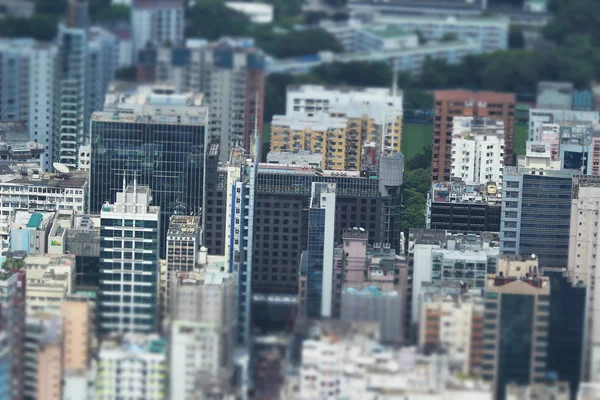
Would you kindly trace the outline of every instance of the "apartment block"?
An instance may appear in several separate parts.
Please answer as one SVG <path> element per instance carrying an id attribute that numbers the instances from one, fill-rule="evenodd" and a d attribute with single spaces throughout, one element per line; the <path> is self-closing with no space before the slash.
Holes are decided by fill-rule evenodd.
<path id="1" fill-rule="evenodd" d="M 454 117 L 453 121 L 452 136 L 451 181 L 459 180 L 468 183 L 484 184 L 491 183 L 501 188 L 504 165 L 504 146 L 505 131 L 503 121 L 495 119 L 472 117 Z"/>
<path id="2" fill-rule="evenodd" d="M 555 267 L 564 268 L 568 262 L 568 244 L 571 208 L 572 177 L 578 170 L 560 170 L 560 160 L 552 160 L 550 148 L 545 144 L 528 143 L 526 156 L 519 157 L 518 167 L 506 167 L 504 175 L 504 183 L 500 240 L 501 253 L 528 256 L 533 254 L 538 258 L 541 267 Z M 530 201 L 534 197 L 535 202 Z"/>
<path id="3" fill-rule="evenodd" d="M 440 182 L 433 183 L 427 197 L 426 222 L 426 229 L 457 231 L 488 232 L 500 232 L 502 193 L 495 184 L 469 184 L 462 182 Z"/>
<path id="4" fill-rule="evenodd" d="M 36 256 L 28 256 L 23 259 L 22 268 L 26 274 L 27 285 L 26 292 L 28 316 L 38 312 L 58 312 L 61 306 L 61 302 L 74 292 L 74 283 L 76 267 L 75 264 L 75 257 L 72 255 L 40 255 Z"/>
<path id="5" fill-rule="evenodd" d="M 540 276 L 536 265 L 529 265 L 527 269 L 518 270 L 514 265 L 506 264 L 499 267 L 497 274 L 488 276 L 485 297 L 484 335 L 484 346 L 482 371 L 484 379 L 493 383 L 496 398 L 505 398 L 506 385 L 513 382 L 523 385 L 545 382 L 547 375 L 547 366 L 549 330 L 550 286 L 548 278 Z"/>
<path id="6" fill-rule="evenodd" d="M 395 0 L 382 4 L 373 0 L 351 0 L 348 6 L 352 13 L 378 12 L 386 14 L 398 15 L 445 16 L 478 16 L 486 11 L 488 2 L 485 0 L 431 0 L 415 3 L 409 0 Z"/>
<path id="7" fill-rule="evenodd" d="M 443 294 L 442 290 L 436 291 L 428 290 L 420 295 L 420 306 L 418 336 L 418 347 L 426 352 L 435 349 L 446 349 L 453 367 L 465 374 L 476 375 L 481 372 L 481 368 L 483 349 L 483 328 L 484 302 L 482 297 L 466 293 L 451 295 Z M 439 284 L 433 284 L 430 288 L 437 287 L 441 289 Z"/>
<path id="8" fill-rule="evenodd" d="M 170 331 L 169 374 L 170 378 L 169 382 L 170 398 L 187 399 L 195 399 L 197 391 L 226 394 L 231 388 L 233 349 L 237 337 L 236 324 L 236 275 L 225 271 L 225 261 L 209 260 L 199 272 L 177 272 L 173 274 L 171 284 L 172 300 L 170 305 L 172 321 Z"/>
<path id="9" fill-rule="evenodd" d="M 437 283 L 450 281 L 459 282 L 471 288 L 485 289 L 487 275 L 496 273 L 499 261 L 499 247 L 498 234 L 490 232 L 476 233 L 465 233 L 461 232 L 454 234 L 445 231 L 411 230 L 412 239 L 409 243 L 409 256 L 412 252 L 412 307 L 411 314 L 414 325 L 418 322 L 418 301 L 423 282 L 430 282 Z"/>
<path id="10" fill-rule="evenodd" d="M 131 2 L 131 18 L 130 23 L 132 32 L 133 50 L 133 59 L 137 61 L 137 53 L 148 45 L 157 45 L 169 43 L 174 44 L 178 44 L 184 40 L 184 35 L 185 21 L 184 16 L 185 8 L 183 0 L 166 0 L 162 1 L 142 0 L 135 0 Z"/>
<path id="11" fill-rule="evenodd" d="M 480 117 L 487 117 L 502 120 L 505 128 L 504 147 L 504 165 L 513 165 L 513 145 L 516 98 L 514 94 L 489 92 L 474 92 L 462 90 L 447 90 L 445 91 L 436 91 L 434 103 L 434 129 L 432 153 L 432 181 L 436 182 L 443 181 L 449 181 L 451 177 L 452 155 L 452 130 L 455 117 L 465 116 Z"/>
<path id="12" fill-rule="evenodd" d="M 141 398 L 151 400 L 160 400 L 168 398 L 167 389 L 167 380 L 166 376 L 168 361 L 166 341 L 156 335 L 151 335 L 129 333 L 121 336 L 113 335 L 106 338 L 101 342 L 98 353 L 98 378 L 96 382 L 96 399 L 116 400 L 122 397 L 133 398 Z"/>
<path id="13" fill-rule="evenodd" d="M 45 171 L 50 171 L 53 151 L 53 132 L 54 120 L 53 116 L 55 84 L 54 78 L 57 66 L 57 56 L 58 50 L 56 45 L 40 43 L 32 39 L 2 39 L 0 43 L 0 53 L 2 60 L 3 82 L 0 86 L 0 121 L 23 122 L 27 129 L 29 141 L 37 143 L 46 151 L 41 160 L 41 168 Z"/>
<path id="14" fill-rule="evenodd" d="M 171 47 L 164 46 L 150 52 L 145 59 L 156 58 L 148 63 L 155 82 L 173 83 L 178 91 L 203 93 L 210 108 L 210 126 L 206 128 L 210 143 L 219 143 L 221 150 L 221 162 L 225 163 L 232 150 L 242 147 L 249 155 L 252 150 L 252 141 L 255 131 L 260 136 L 263 130 L 265 56 L 260 49 L 256 47 L 252 39 L 242 38 L 223 38 L 215 42 L 210 42 L 200 39 L 188 39 L 185 44 Z"/>
<path id="15" fill-rule="evenodd" d="M 336 141 L 335 145 L 344 145 L 351 154 L 347 154 L 352 170 L 359 170 L 363 158 L 372 153 L 388 153 L 401 151 L 403 110 L 402 106 L 403 94 L 394 88 L 390 89 L 384 88 L 345 89 L 312 85 L 288 86 L 286 97 L 286 116 L 292 116 L 298 112 L 305 114 L 302 118 L 325 115 L 335 118 L 346 118 L 347 144 Z M 310 140 L 313 146 L 318 144 Z M 333 144 L 328 140 L 327 145 Z"/>
<path id="16" fill-rule="evenodd" d="M 314 154 L 321 154 L 321 159 L 318 166 L 325 169 L 342 171 L 355 170 L 360 165 L 357 158 L 358 153 L 355 147 L 351 145 L 351 140 L 347 134 L 347 127 L 348 123 L 346 118 L 333 118 L 324 114 L 309 117 L 305 114 L 297 113 L 292 116 L 274 116 L 271 125 L 270 154 L 308 151 Z"/>
<path id="17" fill-rule="evenodd" d="M 150 333 L 158 330 L 159 277 L 158 262 L 159 255 L 160 207 L 150 205 L 152 195 L 151 190 L 146 186 L 135 185 L 124 188 L 123 192 L 117 194 L 117 198 L 114 204 L 106 203 L 102 206 L 101 217 L 100 268 L 100 285 L 98 306 L 99 328 L 102 333 L 120 332 Z"/>

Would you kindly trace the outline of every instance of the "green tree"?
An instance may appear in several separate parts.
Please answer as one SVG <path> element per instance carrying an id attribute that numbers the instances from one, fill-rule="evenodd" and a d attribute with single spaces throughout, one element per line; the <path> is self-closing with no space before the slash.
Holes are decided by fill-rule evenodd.
<path id="1" fill-rule="evenodd" d="M 307 11 L 304 15 L 304 20 L 305 24 L 310 25 L 315 25 L 319 23 L 320 21 L 328 18 L 328 14 L 326 12 L 320 11 Z"/>
<path id="2" fill-rule="evenodd" d="M 321 51 L 328 51 L 339 52 L 343 50 L 342 46 L 332 34 L 320 28 L 312 28 L 306 30 L 294 31 L 283 34 L 274 34 L 256 37 L 258 45 L 267 53 L 278 58 L 294 57 L 317 53 Z"/>
<path id="3" fill-rule="evenodd" d="M 391 68 L 388 64 L 381 62 L 351 62 L 349 63 L 334 63 L 324 64 L 314 68 L 312 73 L 328 84 L 337 85 L 368 86 L 382 86 L 389 87 L 392 83 L 393 72 Z"/>
<path id="4" fill-rule="evenodd" d="M 525 39 L 521 28 L 516 26 L 511 26 L 509 34 L 508 45 L 509 43 L 509 48 L 516 49 L 521 49 L 525 47 Z"/>
<path id="5" fill-rule="evenodd" d="M 222 1 L 218 0 L 203 0 L 195 2 L 197 3 L 187 11 L 186 32 L 186 37 L 199 37 L 211 40 L 215 40 L 223 36 L 243 36 L 248 34 L 251 25 L 247 16 L 241 13 L 226 7 Z"/>
<path id="6" fill-rule="evenodd" d="M 431 167 L 432 153 L 432 146 L 425 146 L 422 153 L 416 155 L 406 162 L 406 169 L 410 171 L 421 169 L 428 169 Z M 424 187 L 418 186 L 422 189 Z M 415 183 L 414 181 L 410 183 Z"/>

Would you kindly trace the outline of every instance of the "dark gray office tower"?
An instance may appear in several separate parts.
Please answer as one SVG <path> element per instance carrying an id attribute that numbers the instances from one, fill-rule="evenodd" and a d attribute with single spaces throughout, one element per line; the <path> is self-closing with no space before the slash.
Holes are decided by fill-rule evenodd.
<path id="1" fill-rule="evenodd" d="M 539 170 L 523 167 L 517 169 L 513 167 L 506 167 L 504 173 L 504 183 L 500 238 L 501 254 L 514 254 L 528 256 L 535 254 L 539 260 L 540 268 L 547 267 L 566 267 L 568 263 L 570 221 L 571 209 L 572 176 L 577 170 Z"/>
<path id="2" fill-rule="evenodd" d="M 138 185 L 150 186 L 152 193 L 152 204 L 161 207 L 161 247 L 164 256 L 164 239 L 170 216 L 174 214 L 187 215 L 201 215 L 204 168 L 205 130 L 208 119 L 208 108 L 202 105 L 202 96 L 191 94 L 181 95 L 148 93 L 144 104 L 137 104 L 135 100 L 122 95 L 115 104 L 105 104 L 105 112 L 94 113 L 91 121 L 92 155 L 90 178 L 90 211 L 97 214 L 105 202 L 115 202 L 116 194 L 123 190 L 124 183 L 132 183 L 136 177 Z"/>
<path id="3" fill-rule="evenodd" d="M 282 324 L 288 324 L 294 317 L 290 311 L 290 305 L 295 305 L 295 297 L 298 292 L 298 267 L 302 251 L 307 250 L 308 224 L 308 210 L 313 182 L 336 183 L 335 243 L 340 245 L 343 230 L 347 228 L 362 227 L 369 232 L 369 243 L 390 243 L 398 252 L 400 245 L 401 191 L 403 172 L 403 160 L 401 155 L 384 156 L 380 165 L 388 169 L 387 174 L 382 176 L 376 171 L 351 172 L 323 171 L 306 166 L 260 164 L 258 168 L 255 205 L 253 280 L 253 298 L 255 304 L 259 304 L 260 312 L 253 312 L 255 323 L 257 319 L 264 318 L 270 326 L 274 319 L 279 319 Z M 211 254 L 224 254 L 226 217 L 226 197 L 225 186 L 227 174 L 225 166 L 218 166 L 218 149 L 216 145 L 211 147 L 207 156 L 205 206 L 205 245 Z"/>

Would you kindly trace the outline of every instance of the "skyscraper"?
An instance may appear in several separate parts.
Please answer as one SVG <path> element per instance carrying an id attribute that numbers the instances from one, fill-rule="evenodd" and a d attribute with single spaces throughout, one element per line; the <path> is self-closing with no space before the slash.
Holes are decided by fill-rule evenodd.
<path id="1" fill-rule="evenodd" d="M 155 332 L 158 328 L 158 308 L 159 274 L 158 265 L 160 221 L 160 207 L 149 206 L 152 198 L 151 191 L 148 187 L 134 185 L 124 188 L 123 192 L 117 194 L 117 198 L 115 204 L 105 203 L 102 207 L 101 216 L 100 269 L 100 289 L 98 305 L 99 328 L 102 333 L 117 332 L 140 332 L 144 333 Z"/>
<path id="2" fill-rule="evenodd" d="M 327 318 L 332 316 L 333 300 L 333 287 L 334 239 L 336 196 L 336 185 L 332 183 L 312 183 L 312 190 L 308 218 L 308 226 L 306 284 L 306 317 L 311 318 Z"/>
<path id="3" fill-rule="evenodd" d="M 546 379 L 549 329 L 550 287 L 548 278 L 539 276 L 537 266 L 530 266 L 526 269 L 518 269 L 515 264 L 500 262 L 497 275 L 489 275 L 485 295 L 484 334 L 482 374 L 483 378 L 494 383 L 496 398 L 503 400 L 506 386 L 509 382 L 524 385 L 542 382 Z"/>
<path id="4" fill-rule="evenodd" d="M 167 256 L 167 299 L 170 297 L 169 287 L 172 277 L 178 272 L 191 272 L 197 267 L 200 242 L 200 216 L 194 216 L 172 215 L 170 219 L 166 240 Z"/>
<path id="5" fill-rule="evenodd" d="M 454 116 L 473 116 L 497 118 L 503 120 L 505 129 L 504 146 L 504 165 L 513 165 L 513 144 L 516 98 L 514 94 L 489 92 L 475 92 L 460 90 L 435 91 L 434 109 L 435 113 L 432 155 L 432 181 L 436 182 L 443 181 L 449 181 L 451 176 L 452 152 L 452 143 L 451 130 Z"/>
<path id="6" fill-rule="evenodd" d="M 92 144 L 92 159 L 90 175 L 90 211 L 99 213 L 104 202 L 114 202 L 117 194 L 123 189 L 123 178 L 130 184 L 136 177 L 138 184 L 150 186 L 153 193 L 153 204 L 160 206 L 162 255 L 165 251 L 164 240 L 171 215 L 199 215 L 202 204 L 204 169 L 204 153 L 206 146 L 206 128 L 208 121 L 208 107 L 204 106 L 202 95 L 189 93 L 178 95 L 172 91 L 160 92 L 143 87 L 136 95 L 114 93 L 108 94 L 104 112 L 93 113 L 91 124 Z"/>

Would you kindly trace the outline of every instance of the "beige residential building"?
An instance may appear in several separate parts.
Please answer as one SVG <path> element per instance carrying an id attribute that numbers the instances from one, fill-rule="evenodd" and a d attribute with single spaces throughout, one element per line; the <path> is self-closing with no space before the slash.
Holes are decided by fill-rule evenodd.
<path id="1" fill-rule="evenodd" d="M 286 103 L 286 116 L 274 116 L 271 126 L 271 146 L 270 151 L 274 153 L 285 152 L 309 151 L 323 155 L 322 169 L 355 171 L 360 170 L 362 164 L 375 164 L 381 153 L 387 154 L 401 151 L 403 109 L 402 111 L 402 93 L 394 93 L 385 88 L 345 89 L 328 88 L 314 85 L 306 85 L 288 88 Z"/>
<path id="2" fill-rule="evenodd" d="M 60 341 L 53 341 L 41 344 L 38 350 L 38 362 L 37 385 L 37 394 L 36 398 L 39 400 L 62 400 L 62 388 L 61 384 L 63 368 L 63 350 Z"/>
<path id="3" fill-rule="evenodd" d="M 92 324 L 91 305 L 88 300 L 80 299 L 69 299 L 61 303 L 61 313 L 63 325 L 63 345 L 66 350 L 64 357 L 64 370 L 76 372 L 81 371 L 85 371 L 89 368 L 90 361 L 92 330 Z"/>
<path id="4" fill-rule="evenodd" d="M 419 325 L 419 349 L 426 350 L 440 348 L 447 350 L 452 365 L 463 373 L 468 374 L 478 374 L 481 366 L 483 347 L 483 325 L 484 303 L 483 298 L 479 296 L 474 296 L 467 293 L 459 294 L 447 294 L 429 291 L 422 295 Z"/>
<path id="5" fill-rule="evenodd" d="M 402 117 L 398 116 L 394 122 L 389 121 L 383 125 L 367 114 L 357 115 L 351 118 L 347 112 L 338 111 L 327 114 L 311 114 L 295 112 L 284 116 L 274 116 L 271 125 L 271 145 L 270 149 L 272 153 L 308 151 L 322 154 L 322 168 L 332 170 L 349 171 L 360 170 L 362 163 L 374 164 L 380 153 L 392 151 L 401 152 L 401 131 Z"/>
<path id="6" fill-rule="evenodd" d="M 584 332 L 582 382 L 600 382 L 600 320 L 597 316 L 600 311 L 600 287 L 594 283 L 600 279 L 600 265 L 598 248 L 600 243 L 599 233 L 600 229 L 600 176 L 573 176 L 573 186 L 570 224 L 568 270 L 573 280 L 578 285 L 587 287 L 587 309 L 584 318 Z"/>

